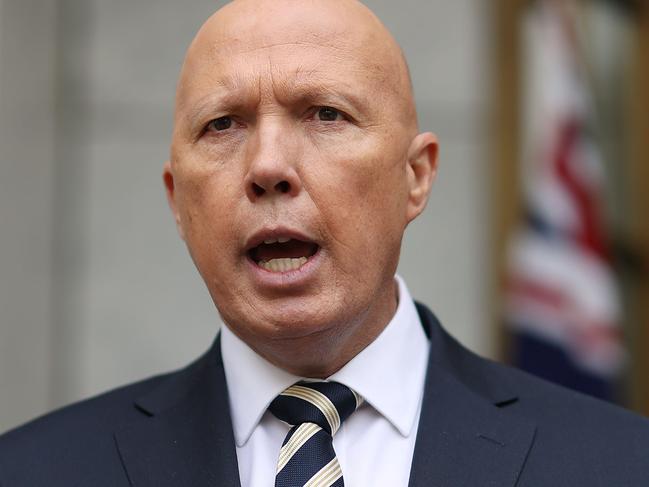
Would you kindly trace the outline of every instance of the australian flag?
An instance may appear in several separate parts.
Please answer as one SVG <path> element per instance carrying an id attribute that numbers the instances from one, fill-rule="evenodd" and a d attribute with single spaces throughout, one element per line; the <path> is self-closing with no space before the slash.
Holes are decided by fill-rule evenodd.
<path id="1" fill-rule="evenodd" d="M 510 242 L 506 288 L 505 317 L 510 333 L 511 359 L 518 367 L 555 382 L 607 400 L 617 400 L 617 380 L 625 360 L 621 337 L 619 297 L 603 223 L 604 177 L 600 152 L 591 131 L 593 108 L 584 79 L 574 31 L 574 20 L 564 8 L 568 2 L 538 1 L 527 17 L 524 32 L 524 137 L 522 158 L 525 218 Z"/>

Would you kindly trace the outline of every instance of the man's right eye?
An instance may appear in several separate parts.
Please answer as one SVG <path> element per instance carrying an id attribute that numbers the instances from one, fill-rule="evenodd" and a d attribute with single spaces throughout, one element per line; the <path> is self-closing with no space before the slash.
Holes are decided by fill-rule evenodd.
<path id="1" fill-rule="evenodd" d="M 232 125 L 233 122 L 231 117 L 227 116 L 223 116 L 213 120 L 208 123 L 207 130 L 221 131 L 229 129 Z"/>

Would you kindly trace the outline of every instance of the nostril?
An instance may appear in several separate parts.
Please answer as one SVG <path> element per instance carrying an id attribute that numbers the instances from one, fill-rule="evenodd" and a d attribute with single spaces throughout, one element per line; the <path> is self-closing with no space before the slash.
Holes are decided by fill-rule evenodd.
<path id="1" fill-rule="evenodd" d="M 253 182 L 252 184 L 252 188 L 254 193 L 256 196 L 260 196 L 264 194 L 265 191 L 264 188 Z"/>
<path id="2" fill-rule="evenodd" d="M 290 184 L 286 181 L 281 181 L 275 185 L 275 189 L 279 192 L 284 193 L 288 193 L 290 190 Z"/>

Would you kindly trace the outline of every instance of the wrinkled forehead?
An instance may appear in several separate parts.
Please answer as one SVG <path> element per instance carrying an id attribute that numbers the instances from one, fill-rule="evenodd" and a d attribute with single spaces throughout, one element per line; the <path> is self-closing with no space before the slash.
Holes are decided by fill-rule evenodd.
<path id="1" fill-rule="evenodd" d="M 321 85 L 334 84 L 355 84 L 359 90 L 400 92 L 403 68 L 394 52 L 396 46 L 379 25 L 367 19 L 350 22 L 339 9 L 322 9 L 311 13 L 300 8 L 271 12 L 262 17 L 251 12 L 219 12 L 202 27 L 188 51 L 178 87 L 177 108 L 209 94 L 210 90 L 218 88 L 247 87 L 261 91 L 284 89 L 290 91 L 294 85 L 315 82 Z M 301 1 L 295 5 L 305 5 Z"/>
<path id="2" fill-rule="evenodd" d="M 365 57 L 358 57 L 354 50 L 333 49 L 305 42 L 290 44 L 282 44 L 270 43 L 254 49 L 244 50 L 234 48 L 215 50 L 206 55 L 194 58 L 185 71 L 179 87 L 178 102 L 184 104 L 218 90 L 248 92 L 277 97 L 288 94 L 297 89 L 329 89 L 353 87 L 358 93 L 384 91 L 390 86 L 390 72 L 385 66 Z"/>

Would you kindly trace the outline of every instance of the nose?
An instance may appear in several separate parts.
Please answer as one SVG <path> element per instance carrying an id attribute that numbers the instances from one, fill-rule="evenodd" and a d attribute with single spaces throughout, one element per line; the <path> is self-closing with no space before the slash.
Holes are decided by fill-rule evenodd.
<path id="1" fill-rule="evenodd" d="M 295 164 L 298 157 L 295 141 L 287 134 L 280 130 L 270 129 L 257 133 L 249 154 L 250 164 L 244 182 L 248 198 L 253 201 L 263 198 L 269 198 L 283 196 L 293 197 L 298 195 L 302 187 L 300 178 L 296 170 Z"/>

